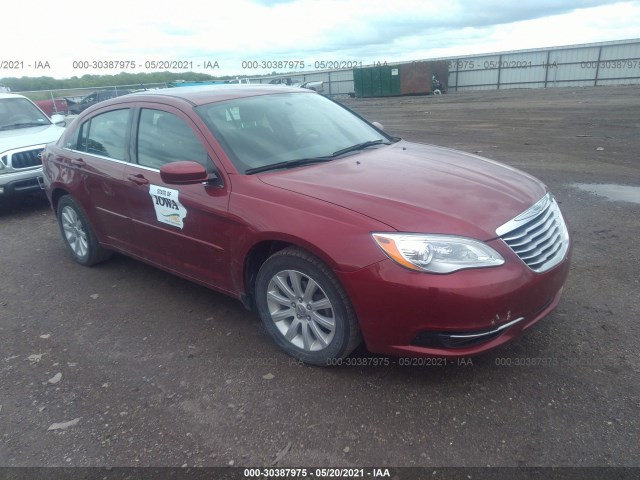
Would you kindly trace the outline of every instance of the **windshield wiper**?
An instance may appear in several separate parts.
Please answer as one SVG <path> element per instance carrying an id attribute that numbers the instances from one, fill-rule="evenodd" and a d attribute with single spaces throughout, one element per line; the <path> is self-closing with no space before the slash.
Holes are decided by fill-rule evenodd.
<path id="1" fill-rule="evenodd" d="M 364 142 L 333 152 L 331 155 L 318 157 L 300 159 L 280 162 L 268 165 L 247 169 L 244 174 L 250 174 L 283 168 L 288 168 L 322 162 L 329 161 L 343 154 L 364 149 L 370 146 L 382 144 L 389 145 L 385 140 L 380 139 L 378 140 Z"/>
<path id="2" fill-rule="evenodd" d="M 325 157 L 305 158 L 274 163 L 275 164 L 271 164 L 258 167 L 250 168 L 245 171 L 245 174 L 250 174 L 263 172 L 265 171 L 283 168 L 288 168 L 305 165 L 322 162 L 328 161 L 333 159 L 333 156 L 327 156 Z"/>
<path id="3" fill-rule="evenodd" d="M 368 147 L 381 144 L 389 145 L 390 144 L 384 141 L 386 140 L 380 139 L 376 140 L 364 142 L 348 147 L 344 148 L 333 153 L 331 157 L 336 157 L 341 155 L 347 153 L 354 151 L 362 150 Z"/>
<path id="4" fill-rule="evenodd" d="M 7 130 L 17 128 L 23 128 L 37 126 L 41 126 L 46 125 L 46 124 L 34 122 L 24 122 L 22 123 L 17 123 L 5 125 L 0 126 L 0 130 Z"/>

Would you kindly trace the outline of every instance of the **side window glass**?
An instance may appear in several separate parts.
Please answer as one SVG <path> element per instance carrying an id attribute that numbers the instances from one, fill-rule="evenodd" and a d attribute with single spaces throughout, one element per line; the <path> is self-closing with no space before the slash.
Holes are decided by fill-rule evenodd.
<path id="1" fill-rule="evenodd" d="M 64 145 L 64 148 L 68 149 L 86 151 L 86 148 L 81 147 L 82 141 L 80 140 L 82 133 L 84 125 L 88 125 L 88 123 L 85 123 L 78 128 L 74 131 L 68 134 L 67 134 Z"/>
<path id="2" fill-rule="evenodd" d="M 126 161 L 126 138 L 129 113 L 129 109 L 122 109 L 108 112 L 98 115 L 89 120 L 82 125 L 79 132 L 77 149 L 91 154 L 103 156 L 119 160 Z"/>
<path id="3" fill-rule="evenodd" d="M 77 149 L 84 152 L 87 152 L 88 138 L 88 134 L 90 125 L 90 121 L 88 121 L 83 124 L 79 130 Z"/>
<path id="4" fill-rule="evenodd" d="M 139 165 L 159 169 L 163 165 L 171 162 L 188 160 L 200 163 L 207 168 L 210 167 L 206 151 L 198 138 L 189 126 L 178 116 L 168 112 L 142 108 L 138 128 L 137 156 Z"/>

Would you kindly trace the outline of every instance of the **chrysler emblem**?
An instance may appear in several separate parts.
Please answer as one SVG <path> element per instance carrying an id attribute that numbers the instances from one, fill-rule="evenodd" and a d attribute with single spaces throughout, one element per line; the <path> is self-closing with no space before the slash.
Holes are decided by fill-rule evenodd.
<path id="1" fill-rule="evenodd" d="M 518 216 L 513 219 L 516 221 L 522 221 L 538 215 L 540 213 L 546 208 L 551 196 L 547 195 L 544 197 L 530 208 Z"/>

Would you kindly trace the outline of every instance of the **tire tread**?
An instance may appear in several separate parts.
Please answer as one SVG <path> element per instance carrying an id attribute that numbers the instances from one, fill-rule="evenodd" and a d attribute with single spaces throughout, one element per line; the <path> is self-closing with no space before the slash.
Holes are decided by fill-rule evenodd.
<path id="1" fill-rule="evenodd" d="M 92 266 L 108 259 L 112 256 L 113 252 L 102 247 L 98 241 L 92 226 L 85 212 L 76 200 L 70 195 L 64 195 L 59 199 L 56 211 L 59 225 L 64 244 L 67 250 L 71 255 L 75 261 L 85 266 Z M 65 206 L 69 206 L 75 210 L 77 215 L 84 225 L 87 235 L 89 247 L 88 256 L 86 260 L 79 259 L 72 250 L 66 239 L 62 226 L 61 215 L 62 211 Z"/>
<path id="2" fill-rule="evenodd" d="M 289 258 L 297 258 L 309 263 L 322 272 L 331 283 L 338 295 L 346 311 L 346 319 L 348 322 L 348 342 L 341 350 L 336 353 L 335 358 L 340 359 L 346 357 L 357 347 L 362 343 L 362 336 L 354 309 L 345 290 L 333 272 L 327 265 L 314 255 L 302 249 L 292 246 L 280 250 L 267 259 L 266 263 L 280 258 L 284 259 Z M 314 363 L 307 361 L 305 363 Z"/>

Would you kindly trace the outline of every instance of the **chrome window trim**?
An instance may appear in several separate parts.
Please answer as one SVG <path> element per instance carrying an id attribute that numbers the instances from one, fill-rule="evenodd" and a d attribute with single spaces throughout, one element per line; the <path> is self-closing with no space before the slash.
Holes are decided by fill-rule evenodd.
<path id="1" fill-rule="evenodd" d="M 105 160 L 111 161 L 117 163 L 135 167 L 154 172 L 159 173 L 160 170 L 130 162 L 103 156 L 90 153 L 83 151 L 73 150 L 75 149 L 63 148 L 65 150 L 84 155 L 88 155 Z"/>
<path id="2" fill-rule="evenodd" d="M 151 167 L 144 166 L 137 163 L 128 163 L 128 165 L 139 168 L 145 170 L 158 173 L 160 172 L 160 169 L 156 169 Z"/>
<path id="3" fill-rule="evenodd" d="M 63 150 L 64 150 L 76 153 L 83 155 L 89 155 L 89 156 L 118 163 L 126 165 L 132 165 L 132 163 L 127 161 L 123 160 L 116 159 L 114 158 L 87 152 L 85 151 L 81 151 L 64 147 L 63 146 Z"/>

